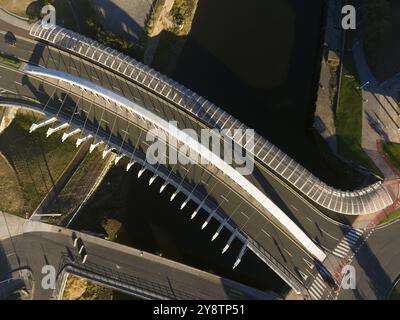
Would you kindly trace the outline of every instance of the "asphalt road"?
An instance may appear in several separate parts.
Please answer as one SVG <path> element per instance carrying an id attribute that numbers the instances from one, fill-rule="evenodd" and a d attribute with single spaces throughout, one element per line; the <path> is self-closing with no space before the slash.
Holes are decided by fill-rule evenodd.
<path id="1" fill-rule="evenodd" d="M 122 281 L 139 289 L 148 291 L 165 298 L 176 299 L 275 299 L 275 295 L 266 293 L 227 279 L 222 278 L 164 258 L 85 234 L 76 233 L 82 240 L 88 255 L 87 261 L 83 265 L 77 249 L 73 247 L 72 235 L 74 231 L 53 226 L 49 227 L 45 224 L 7 216 L 7 225 L 14 224 L 11 229 L 25 228 L 26 232 L 4 239 L 3 234 L 5 230 L 1 230 L 0 243 L 0 280 L 7 278 L 7 273 L 16 269 L 27 267 L 32 271 L 34 282 L 34 299 L 48 299 L 52 296 L 53 290 L 45 290 L 41 285 L 43 276 L 41 272 L 43 265 L 51 265 L 55 267 L 58 274 L 67 264 L 102 277 Z M 4 225 L 4 215 L 0 219 Z"/>

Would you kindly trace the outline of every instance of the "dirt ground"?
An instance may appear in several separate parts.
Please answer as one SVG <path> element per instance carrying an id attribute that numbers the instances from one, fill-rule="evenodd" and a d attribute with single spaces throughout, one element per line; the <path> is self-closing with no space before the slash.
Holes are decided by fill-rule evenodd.
<path id="1" fill-rule="evenodd" d="M 36 1 L 28 0 L 0 0 L 0 7 L 4 8 L 9 11 L 22 16 L 26 16 L 26 9 L 29 4 Z"/>
<path id="2" fill-rule="evenodd" d="M 0 152 L 0 210 L 10 213 L 14 213 L 18 212 L 23 205 L 24 201 L 22 191 L 17 180 L 16 175 L 13 169 L 8 162 L 4 156 Z"/>
<path id="3" fill-rule="evenodd" d="M 65 289 L 63 295 L 63 300 L 76 300 L 80 298 L 85 292 L 87 288 L 88 284 L 86 280 L 75 276 L 69 275 L 67 281 Z"/>

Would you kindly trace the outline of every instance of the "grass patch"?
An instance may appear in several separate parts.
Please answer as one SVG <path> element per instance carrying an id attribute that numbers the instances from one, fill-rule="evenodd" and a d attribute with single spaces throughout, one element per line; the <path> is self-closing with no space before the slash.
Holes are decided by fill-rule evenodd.
<path id="1" fill-rule="evenodd" d="M 398 281 L 396 285 L 393 289 L 389 297 L 390 300 L 400 300 L 400 281 Z"/>
<path id="2" fill-rule="evenodd" d="M 107 162 L 102 157 L 102 153 L 96 149 L 93 153 L 87 153 L 68 182 L 58 195 L 55 201 L 50 206 L 48 212 L 55 214 L 63 214 L 59 217 L 51 217 L 44 220 L 48 223 L 62 225 L 68 221 L 72 214 L 84 200 L 89 192 L 93 187 L 104 168 Z"/>
<path id="3" fill-rule="evenodd" d="M 346 33 L 346 39 L 345 50 L 343 60 L 343 68 L 338 109 L 336 113 L 336 121 L 337 137 L 338 151 L 341 156 L 368 169 L 377 175 L 382 176 L 382 174 L 362 148 L 361 144 L 362 132 L 362 94 L 359 88 L 360 84 L 357 73 L 351 49 L 353 40 L 353 32 L 351 31 Z"/>
<path id="4" fill-rule="evenodd" d="M 379 223 L 380 225 L 383 224 L 387 223 L 399 217 L 400 217 L 400 209 L 398 209 L 389 214 Z"/>
<path id="5" fill-rule="evenodd" d="M 13 121 L 0 136 L 0 150 L 4 155 L 14 169 L 23 195 L 23 204 L 16 214 L 25 218 L 26 214 L 31 214 L 56 182 L 76 153 L 76 148 L 71 140 L 61 143 L 61 139 L 62 131 L 47 138 L 46 133 L 47 128 L 41 128 L 29 135 L 29 129 L 32 123 L 39 120 L 38 115 L 31 112 L 23 112 L 19 111 Z"/>
<path id="6" fill-rule="evenodd" d="M 8 11 L 23 17 L 27 17 L 26 10 L 28 6 L 34 0 L 0 0 L 0 6 Z"/>
<path id="7" fill-rule="evenodd" d="M 390 160 L 397 169 L 398 170 L 400 171 L 400 144 L 391 142 L 387 142 L 385 140 L 382 144 L 383 150 L 389 158 Z"/>
<path id="8" fill-rule="evenodd" d="M 21 62 L 16 58 L 9 57 L 3 54 L 0 54 L 0 63 L 16 68 L 19 68 L 21 66 Z"/>

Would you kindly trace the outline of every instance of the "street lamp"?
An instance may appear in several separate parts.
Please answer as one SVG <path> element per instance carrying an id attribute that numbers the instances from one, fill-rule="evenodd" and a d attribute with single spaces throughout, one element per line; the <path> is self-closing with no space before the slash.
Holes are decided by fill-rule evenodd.
<path id="1" fill-rule="evenodd" d="M 365 82 L 362 86 L 359 87 L 360 90 L 365 89 L 363 88 L 371 82 L 369 81 Z"/>

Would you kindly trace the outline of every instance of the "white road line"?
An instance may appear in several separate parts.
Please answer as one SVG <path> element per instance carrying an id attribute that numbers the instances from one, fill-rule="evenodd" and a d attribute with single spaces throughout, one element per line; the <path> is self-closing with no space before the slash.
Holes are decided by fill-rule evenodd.
<path id="1" fill-rule="evenodd" d="M 283 249 L 290 257 L 294 257 L 293 256 L 288 250 L 284 249 Z"/>
<path id="2" fill-rule="evenodd" d="M 266 234 L 267 236 L 271 238 L 271 235 L 268 233 L 263 229 L 262 228 L 262 232 Z"/>
<path id="3" fill-rule="evenodd" d="M 326 231 L 321 228 L 320 229 L 321 231 L 328 236 L 335 240 L 339 241 L 339 239 L 333 236 Z"/>
<path id="4" fill-rule="evenodd" d="M 335 252 L 333 252 L 334 255 L 340 258 L 343 258 L 347 256 L 344 254 L 339 253 Z"/>
<path id="5" fill-rule="evenodd" d="M 323 293 L 323 290 L 322 290 L 315 284 L 315 280 L 311 287 L 311 289 L 319 293 L 318 294 L 320 297 Z"/>
<path id="6" fill-rule="evenodd" d="M 295 211 L 299 211 L 294 205 L 290 205 Z"/>

